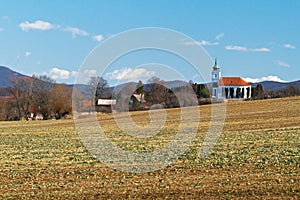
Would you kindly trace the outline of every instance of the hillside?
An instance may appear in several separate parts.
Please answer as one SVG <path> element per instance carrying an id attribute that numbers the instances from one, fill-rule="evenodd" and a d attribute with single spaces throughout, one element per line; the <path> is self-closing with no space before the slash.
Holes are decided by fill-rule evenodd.
<path id="1" fill-rule="evenodd" d="M 3 88 L 12 86 L 12 84 L 10 80 L 12 77 L 17 76 L 26 76 L 22 74 L 12 70 L 7 67 L 1 66 L 0 67 L 0 75 L 1 73 L 0 80 L 0 88 Z"/>
<path id="2" fill-rule="evenodd" d="M 265 81 L 257 83 L 251 83 L 252 87 L 256 87 L 258 84 L 262 84 L 264 90 L 267 91 L 274 91 L 274 92 L 285 89 L 287 86 L 292 85 L 297 87 L 300 88 L 300 80 L 292 82 L 281 82 L 269 81 Z"/>
<path id="3" fill-rule="evenodd" d="M 296 88 L 300 88 L 300 80 L 292 82 L 290 82 L 282 83 L 284 82 L 266 81 L 265 81 L 257 83 L 251 83 L 252 87 L 256 87 L 258 84 L 262 84 L 264 90 L 267 91 L 277 91 L 285 89 L 287 86 L 292 85 L 298 87 Z M 7 67 L 1 66 L 0 67 L 0 88 L 4 88 L 12 86 L 10 79 L 15 76 L 27 76 L 12 70 Z M 185 85 L 189 83 L 184 81 L 179 80 L 175 80 L 173 81 L 168 81 L 167 80 L 166 85 L 168 88 L 172 88 Z M 86 93 L 87 89 L 87 85 L 83 84 L 77 84 L 75 85 L 71 84 L 70 87 L 76 87 L 80 92 L 85 93 Z M 111 86 L 109 89 L 110 92 L 114 91 L 116 92 L 121 90 L 129 83 L 126 83 L 115 86 Z M 144 89 L 145 89 L 149 88 L 148 84 L 144 84 Z M 212 87 L 211 86 L 211 83 L 207 84 L 208 88 Z M 132 84 L 137 84 L 134 82 L 129 82 Z"/>

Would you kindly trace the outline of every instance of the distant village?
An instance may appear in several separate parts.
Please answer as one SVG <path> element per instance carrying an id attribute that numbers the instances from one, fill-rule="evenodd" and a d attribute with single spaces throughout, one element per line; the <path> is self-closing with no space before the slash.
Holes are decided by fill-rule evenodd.
<path id="1" fill-rule="evenodd" d="M 0 89 L 0 120 L 42 120 L 71 118 L 74 111 L 82 113 L 101 112 L 105 113 L 131 111 L 146 110 L 158 108 L 174 108 L 207 104 L 217 101 L 255 100 L 269 98 L 273 98 L 293 96 L 300 96 L 300 90 L 298 86 L 291 85 L 279 90 L 264 90 L 262 84 L 253 84 L 246 82 L 242 77 L 221 77 L 221 69 L 218 64 L 216 59 L 212 70 L 212 76 L 211 83 L 204 84 L 194 83 L 191 79 L 189 82 L 183 81 L 172 81 L 172 84 L 163 80 L 158 77 L 152 77 L 145 84 L 141 81 L 134 83 L 129 83 L 116 87 L 109 87 L 108 82 L 102 77 L 91 77 L 87 84 L 82 86 L 84 89 L 74 86 L 69 86 L 65 84 L 58 84 L 53 80 L 46 76 L 14 76 L 10 77 L 11 86 Z"/>

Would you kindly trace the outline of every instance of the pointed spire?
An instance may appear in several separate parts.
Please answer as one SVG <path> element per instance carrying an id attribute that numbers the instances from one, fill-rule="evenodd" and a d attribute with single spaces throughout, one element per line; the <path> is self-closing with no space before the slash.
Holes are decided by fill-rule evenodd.
<path id="1" fill-rule="evenodd" d="M 217 62 L 217 58 L 215 58 L 215 63 L 213 67 L 213 68 L 215 71 L 219 70 L 219 68 Z"/>

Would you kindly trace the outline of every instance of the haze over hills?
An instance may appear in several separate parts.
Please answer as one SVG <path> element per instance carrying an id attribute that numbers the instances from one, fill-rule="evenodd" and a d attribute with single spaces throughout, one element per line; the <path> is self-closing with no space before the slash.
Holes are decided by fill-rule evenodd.
<path id="1" fill-rule="evenodd" d="M 300 88 L 300 80 L 297 81 L 289 82 L 282 83 L 284 82 L 266 81 L 255 83 L 251 83 L 252 86 L 255 87 L 259 84 L 262 84 L 264 90 L 267 91 L 278 91 L 283 89 L 290 85 L 297 86 L 295 87 Z M 27 76 L 15 71 L 14 71 L 7 67 L 1 66 L 0 67 L 0 88 L 4 88 L 13 86 L 10 80 L 10 79 L 16 76 L 23 77 Z M 189 83 L 188 82 L 177 80 L 173 80 L 175 81 L 168 81 L 167 80 L 166 85 L 168 88 L 172 88 L 185 85 Z M 110 87 L 110 91 L 114 91 L 117 92 L 121 90 L 124 86 L 128 84 L 128 83 L 124 84 Z M 79 91 L 83 93 L 87 91 L 86 85 L 82 84 L 75 85 L 75 87 L 79 90 Z M 210 87 L 210 83 L 208 83 L 207 86 Z M 73 88 L 74 85 L 68 85 Z M 135 82 L 131 82 L 132 84 L 136 84 Z M 147 87 L 147 85 L 144 86 Z"/>

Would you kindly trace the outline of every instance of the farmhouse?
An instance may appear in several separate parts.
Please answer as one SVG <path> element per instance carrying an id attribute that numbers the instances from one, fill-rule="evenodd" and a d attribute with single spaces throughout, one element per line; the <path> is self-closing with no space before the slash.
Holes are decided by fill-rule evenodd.
<path id="1" fill-rule="evenodd" d="M 97 104 L 99 106 L 107 106 L 116 105 L 116 100 L 114 99 L 98 99 Z"/>
<path id="2" fill-rule="evenodd" d="M 104 112 L 108 113 L 112 112 L 112 110 L 116 104 L 116 99 L 98 99 L 97 102 L 96 111 L 99 112 Z"/>
<path id="3" fill-rule="evenodd" d="M 212 76 L 212 97 L 216 99 L 233 98 L 239 98 L 246 99 L 251 97 L 251 84 L 247 82 L 240 77 L 221 77 L 221 72 L 219 67 L 217 63 L 217 58 L 213 67 Z"/>
<path id="4" fill-rule="evenodd" d="M 144 97 L 144 94 L 132 94 L 130 98 L 130 104 L 132 104 L 136 101 L 140 103 L 145 103 L 146 101 Z"/>

